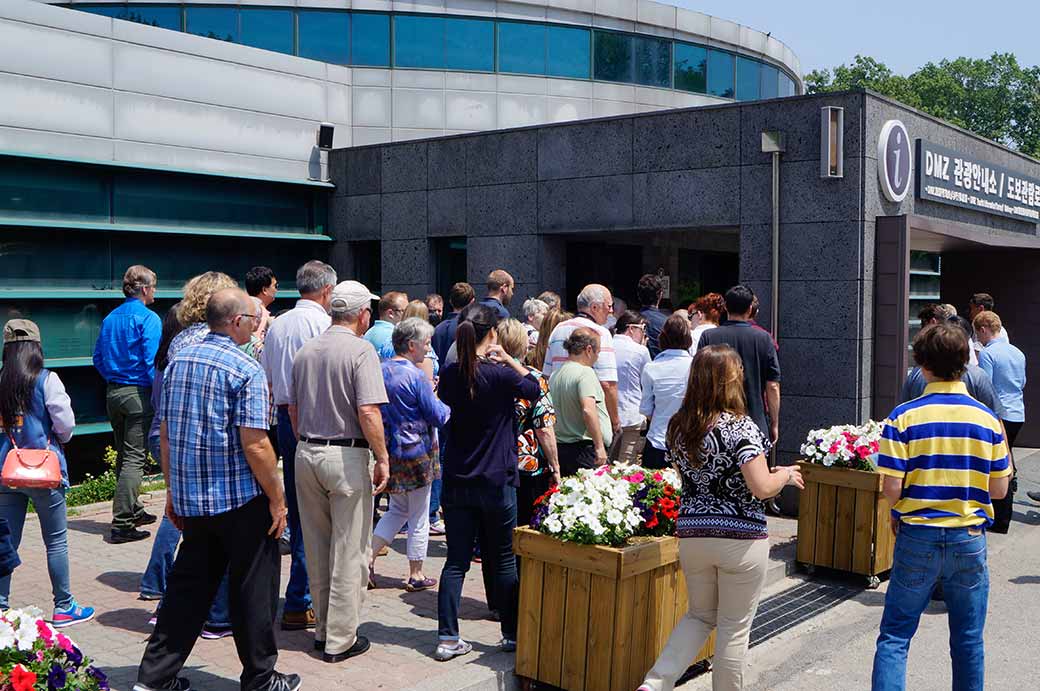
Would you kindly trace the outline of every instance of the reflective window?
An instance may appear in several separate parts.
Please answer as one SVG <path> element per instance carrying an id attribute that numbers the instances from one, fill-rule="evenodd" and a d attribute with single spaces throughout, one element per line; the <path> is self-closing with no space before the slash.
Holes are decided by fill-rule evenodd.
<path id="1" fill-rule="evenodd" d="M 171 30 L 181 31 L 181 8 L 177 6 L 117 5 L 106 5 L 108 6 L 76 7 L 81 10 L 100 15 Z"/>
<path id="2" fill-rule="evenodd" d="M 494 33 L 495 21 L 479 19 L 446 18 L 444 22 L 445 30 L 444 67 L 450 69 L 493 72 L 495 68 L 494 61 L 495 42 Z M 532 46 L 531 50 L 538 50 L 538 46 Z"/>
<path id="3" fill-rule="evenodd" d="M 639 84 L 668 88 L 671 84 L 671 41 L 646 37 L 636 36 L 633 41 L 634 47 L 634 62 L 635 82 Z"/>
<path id="4" fill-rule="evenodd" d="M 280 53 L 293 54 L 293 10 L 245 8 L 240 11 L 241 35 L 241 43 L 246 45 Z"/>
<path id="5" fill-rule="evenodd" d="M 436 16 L 394 16 L 394 67 L 444 68 L 444 18 Z"/>
<path id="6" fill-rule="evenodd" d="M 593 73 L 595 79 L 600 80 L 630 83 L 634 81 L 633 68 L 633 36 L 619 33 L 594 31 L 595 50 L 594 48 L 595 63 Z"/>
<path id="7" fill-rule="evenodd" d="M 186 12 L 186 28 L 187 32 L 206 37 L 232 42 L 239 42 L 238 21 L 238 12 L 237 8 L 215 7 L 187 7 Z"/>
<path id="8" fill-rule="evenodd" d="M 792 96 L 796 95 L 796 88 L 794 80 L 790 78 L 787 74 L 780 72 L 779 77 L 779 96 L 784 97 Z"/>
<path id="9" fill-rule="evenodd" d="M 775 98 L 779 97 L 779 70 L 772 66 L 763 64 L 759 66 L 761 79 L 760 84 L 760 97 L 764 99 Z"/>
<path id="10" fill-rule="evenodd" d="M 760 98 L 760 65 L 757 61 L 738 55 L 736 67 L 736 98 L 741 101 L 752 100 L 756 100 Z"/>
<path id="11" fill-rule="evenodd" d="M 674 46 L 674 88 L 697 93 L 706 93 L 708 51 L 705 47 L 676 42 Z"/>
<path id="12" fill-rule="evenodd" d="M 708 56 L 708 94 L 728 98 L 734 98 L 734 55 L 726 52 L 710 49 Z"/>
<path id="13" fill-rule="evenodd" d="M 300 10 L 298 14 L 298 56 L 331 63 L 342 64 L 350 64 L 350 13 L 338 11 L 310 11 Z"/>
<path id="14" fill-rule="evenodd" d="M 509 22 L 499 22 L 498 27 L 498 69 L 502 72 L 530 74 L 546 74 L 546 25 Z"/>
<path id="15" fill-rule="evenodd" d="M 351 64 L 363 66 L 390 66 L 390 20 L 388 15 L 382 14 L 360 13 L 352 13 L 350 38 L 351 52 Z"/>
<path id="16" fill-rule="evenodd" d="M 550 25 L 547 30 L 548 74 L 554 76 L 586 79 L 590 77 L 591 42 L 589 29 L 563 27 Z"/>

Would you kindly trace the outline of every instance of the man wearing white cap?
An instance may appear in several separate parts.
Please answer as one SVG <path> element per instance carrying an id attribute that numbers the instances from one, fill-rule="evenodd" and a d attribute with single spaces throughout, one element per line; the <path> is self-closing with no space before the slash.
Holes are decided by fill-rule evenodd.
<path id="1" fill-rule="evenodd" d="M 316 618 L 315 649 L 322 651 L 324 662 L 335 663 L 366 652 L 370 641 L 356 634 L 369 575 L 374 494 L 385 490 L 390 471 L 380 408 L 387 400 L 379 358 L 372 344 L 362 338 L 371 321 L 371 303 L 379 298 L 358 281 L 344 281 L 334 287 L 330 298 L 331 327 L 301 347 L 294 358 L 289 396 L 289 414 L 299 442 L 295 458 L 296 483 L 310 584 Z"/>

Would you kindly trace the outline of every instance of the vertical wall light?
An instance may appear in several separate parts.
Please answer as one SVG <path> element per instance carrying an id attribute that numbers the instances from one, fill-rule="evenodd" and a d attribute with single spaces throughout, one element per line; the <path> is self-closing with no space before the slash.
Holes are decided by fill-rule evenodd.
<path id="1" fill-rule="evenodd" d="M 820 178 L 843 178 L 843 149 L 844 111 L 843 107 L 825 106 L 821 108 L 821 159 Z"/>

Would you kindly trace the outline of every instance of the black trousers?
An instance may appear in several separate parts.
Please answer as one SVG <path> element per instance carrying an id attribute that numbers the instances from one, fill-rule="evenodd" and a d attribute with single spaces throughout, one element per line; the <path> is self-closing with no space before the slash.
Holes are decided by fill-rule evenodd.
<path id="1" fill-rule="evenodd" d="M 642 467 L 650 469 L 662 469 L 670 467 L 666 460 L 666 452 L 658 449 L 648 442 L 643 448 L 642 457 Z"/>
<path id="2" fill-rule="evenodd" d="M 994 522 L 990 528 L 991 532 L 1004 534 L 1008 533 L 1013 514 L 1014 495 L 1017 490 L 1017 473 L 1013 473 L 1006 496 L 1002 499 L 996 499 L 992 500 L 994 512 Z M 1003 421 L 1007 436 L 1007 444 L 1010 451 L 1014 446 L 1015 441 L 1024 423 L 1020 422 Z"/>
<path id="3" fill-rule="evenodd" d="M 557 443 L 561 477 L 574 476 L 580 468 L 596 468 L 595 448 L 591 441 L 587 440 L 573 443 Z"/>
<path id="4" fill-rule="evenodd" d="M 262 691 L 268 687 L 278 657 L 274 626 L 279 598 L 280 562 L 277 539 L 267 535 L 272 521 L 267 496 L 261 495 L 238 508 L 216 516 L 185 518 L 182 541 L 170 574 L 154 632 L 148 642 L 138 673 L 138 682 L 157 688 L 177 676 L 191 652 L 204 624 L 212 601 L 226 570 L 228 575 L 230 617 L 237 651 L 243 667 L 240 682 L 242 691 Z"/>

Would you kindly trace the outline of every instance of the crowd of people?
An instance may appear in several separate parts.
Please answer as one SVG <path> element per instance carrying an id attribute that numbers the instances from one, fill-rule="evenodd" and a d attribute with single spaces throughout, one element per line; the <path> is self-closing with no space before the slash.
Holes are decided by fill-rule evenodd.
<path id="1" fill-rule="evenodd" d="M 404 530 L 408 572 L 394 575 L 408 592 L 438 588 L 437 660 L 450 660 L 473 650 L 461 633 L 458 615 L 465 575 L 478 556 L 490 615 L 501 621 L 501 650 L 516 650 L 519 570 L 512 549 L 512 529 L 529 521 L 535 500 L 564 476 L 618 461 L 679 470 L 684 488 L 677 531 L 691 604 L 641 688 L 670 689 L 713 629 L 719 631 L 714 664 L 716 688 L 740 688 L 749 632 L 769 563 L 765 503 L 787 486 L 804 487 L 797 467 L 766 462 L 779 436 L 780 374 L 778 342 L 755 321 L 759 300 L 747 285 L 704 295 L 682 310 L 665 310 L 662 277 L 648 273 L 634 288 L 641 308 L 632 311 L 604 285 L 588 284 L 574 297 L 575 313 L 566 312 L 560 296 L 548 290 L 520 306 L 521 321 L 510 316 L 516 282 L 505 269 L 489 273 L 483 298 L 466 282 L 419 300 L 395 290 L 379 296 L 320 261 L 309 261 L 294 276 L 300 297 L 292 309 L 272 315 L 279 282 L 271 268 L 255 267 L 245 276 L 245 291 L 228 275 L 210 270 L 186 282 L 181 300 L 161 318 L 152 309 L 158 278 L 148 267 L 131 266 L 124 276 L 125 303 L 104 318 L 93 361 L 107 383 L 107 406 L 115 437 L 118 481 L 110 538 L 116 544 L 148 539 L 157 517 L 145 512 L 138 496 L 148 454 L 159 461 L 168 488 L 166 505 L 141 582 L 140 598 L 159 601 L 135 690 L 191 689 L 180 672 L 197 639 L 234 636 L 246 691 L 296 691 L 300 676 L 276 671 L 281 544 L 285 544 L 291 567 L 279 626 L 285 630 L 313 629 L 315 654 L 332 664 L 366 653 L 371 643 L 359 633 L 366 590 L 378 587 L 378 559 Z M 1000 529 L 1013 461 L 1007 453 L 1024 421 L 1025 358 L 1013 344 L 988 294 L 972 295 L 970 323 L 945 304 L 925 308 L 901 404 L 887 421 L 879 464 L 900 536 L 875 667 L 875 688 L 898 688 L 900 665 L 921 611 L 920 588 L 900 579 L 908 541 L 961 543 L 976 556 L 981 528 Z M 61 449 L 75 425 L 71 402 L 58 376 L 43 367 L 42 340 L 36 324 L 19 318 L 4 325 L 3 367 L 0 371 L 0 455 L 14 446 Z M 69 474 L 61 456 L 63 486 L 53 490 L 0 488 L 0 511 L 18 548 L 28 500 L 36 506 L 47 547 L 56 627 L 87 621 L 95 611 L 76 602 L 70 592 L 64 494 Z M 975 425 L 967 436 L 937 431 L 957 462 L 984 472 L 990 480 L 972 479 L 972 501 L 947 501 L 937 485 L 952 481 L 913 451 L 914 425 L 945 416 Z M 939 585 L 963 622 L 985 614 L 985 605 L 940 562 L 929 574 L 928 595 Z M 447 556 L 438 580 L 424 569 L 430 535 L 446 534 Z M 985 452 L 959 449 L 966 438 L 986 441 Z M 7 607 L 11 578 L 0 578 L 0 607 Z M 974 632 L 950 644 L 978 645 Z"/>

